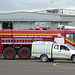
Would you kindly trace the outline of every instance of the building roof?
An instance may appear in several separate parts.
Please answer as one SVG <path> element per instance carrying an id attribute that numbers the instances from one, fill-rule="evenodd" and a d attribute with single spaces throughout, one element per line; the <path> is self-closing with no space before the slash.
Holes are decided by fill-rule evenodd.
<path id="1" fill-rule="evenodd" d="M 56 21 L 54 22 L 59 21 L 64 22 L 64 19 L 63 21 L 60 16 L 56 14 L 46 13 L 41 13 L 27 12 L 14 12 L 12 13 L 6 13 L 0 14 L 0 21 Z M 70 21 L 66 20 L 65 21 L 69 22 Z"/>

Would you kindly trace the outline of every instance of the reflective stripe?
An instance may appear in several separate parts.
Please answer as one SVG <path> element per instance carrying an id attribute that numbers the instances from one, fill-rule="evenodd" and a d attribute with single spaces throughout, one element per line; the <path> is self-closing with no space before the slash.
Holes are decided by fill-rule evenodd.
<path id="1" fill-rule="evenodd" d="M 62 38 L 66 38 L 64 39 L 71 43 L 75 45 L 75 43 L 68 39 L 63 36 L 60 37 Z"/>
<path id="2" fill-rule="evenodd" d="M 61 58 L 69 58 L 71 57 L 67 57 L 59 56 L 54 56 L 52 57 Z"/>
<path id="3" fill-rule="evenodd" d="M 46 43 L 45 50 L 45 55 L 46 53 L 47 45 Z"/>
<path id="4" fill-rule="evenodd" d="M 14 33 L 11 35 L 54 35 L 52 34 L 28 34 L 18 33 Z M 53 34 L 56 35 L 58 34 Z"/>
<path id="5" fill-rule="evenodd" d="M 52 45 L 51 43 L 50 53 L 51 55 L 52 49 Z"/>
<path id="6" fill-rule="evenodd" d="M 50 57 L 52 56 L 47 56 Z"/>
<path id="7" fill-rule="evenodd" d="M 75 45 L 75 43 L 71 41 L 66 38 L 65 38 L 67 41 Z"/>
<path id="8" fill-rule="evenodd" d="M 39 56 L 40 58 L 40 55 L 31 55 L 34 56 Z"/>
<path id="9" fill-rule="evenodd" d="M 33 43 L 32 46 L 32 51 L 31 51 L 33 54 Z"/>
<path id="10" fill-rule="evenodd" d="M 33 32 L 33 34 L 21 33 L 13 33 L 12 35 L 54 35 L 52 34 L 41 34 L 43 33 L 39 34 L 34 34 Z M 12 34 L 10 33 L 0 33 L 0 35 L 10 35 Z M 56 35 L 58 34 L 53 34 Z"/>
<path id="11" fill-rule="evenodd" d="M 14 34 L 8 33 L 0 33 L 0 35 L 34 35 L 32 36 L 37 35 L 53 35 L 53 34 L 29 34 L 25 33 L 27 34 L 19 33 L 12 33 Z M 63 36 L 60 37 L 65 38 L 65 40 L 66 40 L 71 43 L 75 45 L 75 43 L 68 39 Z M 55 34 L 54 35 L 58 35 L 59 34 Z"/>

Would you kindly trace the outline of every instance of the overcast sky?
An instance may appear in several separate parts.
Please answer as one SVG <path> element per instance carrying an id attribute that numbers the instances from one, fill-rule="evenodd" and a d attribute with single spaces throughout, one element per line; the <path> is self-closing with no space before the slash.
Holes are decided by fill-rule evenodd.
<path id="1" fill-rule="evenodd" d="M 50 8 L 74 8 L 75 6 L 75 0 L 0 0 L 0 11 L 12 11 L 25 10 L 36 10 Z"/>

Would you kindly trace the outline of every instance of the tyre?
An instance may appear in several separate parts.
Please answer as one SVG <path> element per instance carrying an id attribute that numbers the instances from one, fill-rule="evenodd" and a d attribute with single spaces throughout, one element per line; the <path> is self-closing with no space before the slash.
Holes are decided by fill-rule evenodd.
<path id="1" fill-rule="evenodd" d="M 72 59 L 73 63 L 75 63 L 75 56 L 73 56 Z"/>
<path id="2" fill-rule="evenodd" d="M 26 47 L 22 47 L 18 52 L 18 55 L 20 59 L 29 59 L 31 57 L 31 53 L 30 49 Z"/>
<path id="3" fill-rule="evenodd" d="M 16 57 L 16 53 L 15 49 L 11 47 L 8 47 L 4 49 L 3 53 L 3 57 L 6 59 L 10 60 L 15 58 Z"/>
<path id="4" fill-rule="evenodd" d="M 41 58 L 42 63 L 43 62 L 47 62 L 48 60 L 48 56 L 46 55 L 42 55 Z"/>

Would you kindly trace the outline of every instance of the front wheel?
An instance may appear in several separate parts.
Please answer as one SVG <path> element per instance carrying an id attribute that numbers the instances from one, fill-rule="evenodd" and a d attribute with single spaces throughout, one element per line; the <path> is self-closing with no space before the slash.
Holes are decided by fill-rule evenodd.
<path id="1" fill-rule="evenodd" d="M 75 63 L 75 56 L 73 56 L 72 59 L 73 63 Z"/>
<path id="2" fill-rule="evenodd" d="M 16 53 L 15 49 L 11 47 L 8 47 L 4 49 L 3 53 L 3 57 L 6 59 L 11 60 L 9 59 L 14 59 L 16 57 Z"/>
<path id="3" fill-rule="evenodd" d="M 43 62 L 47 62 L 48 60 L 48 56 L 46 55 L 42 55 L 41 58 L 42 63 Z"/>

